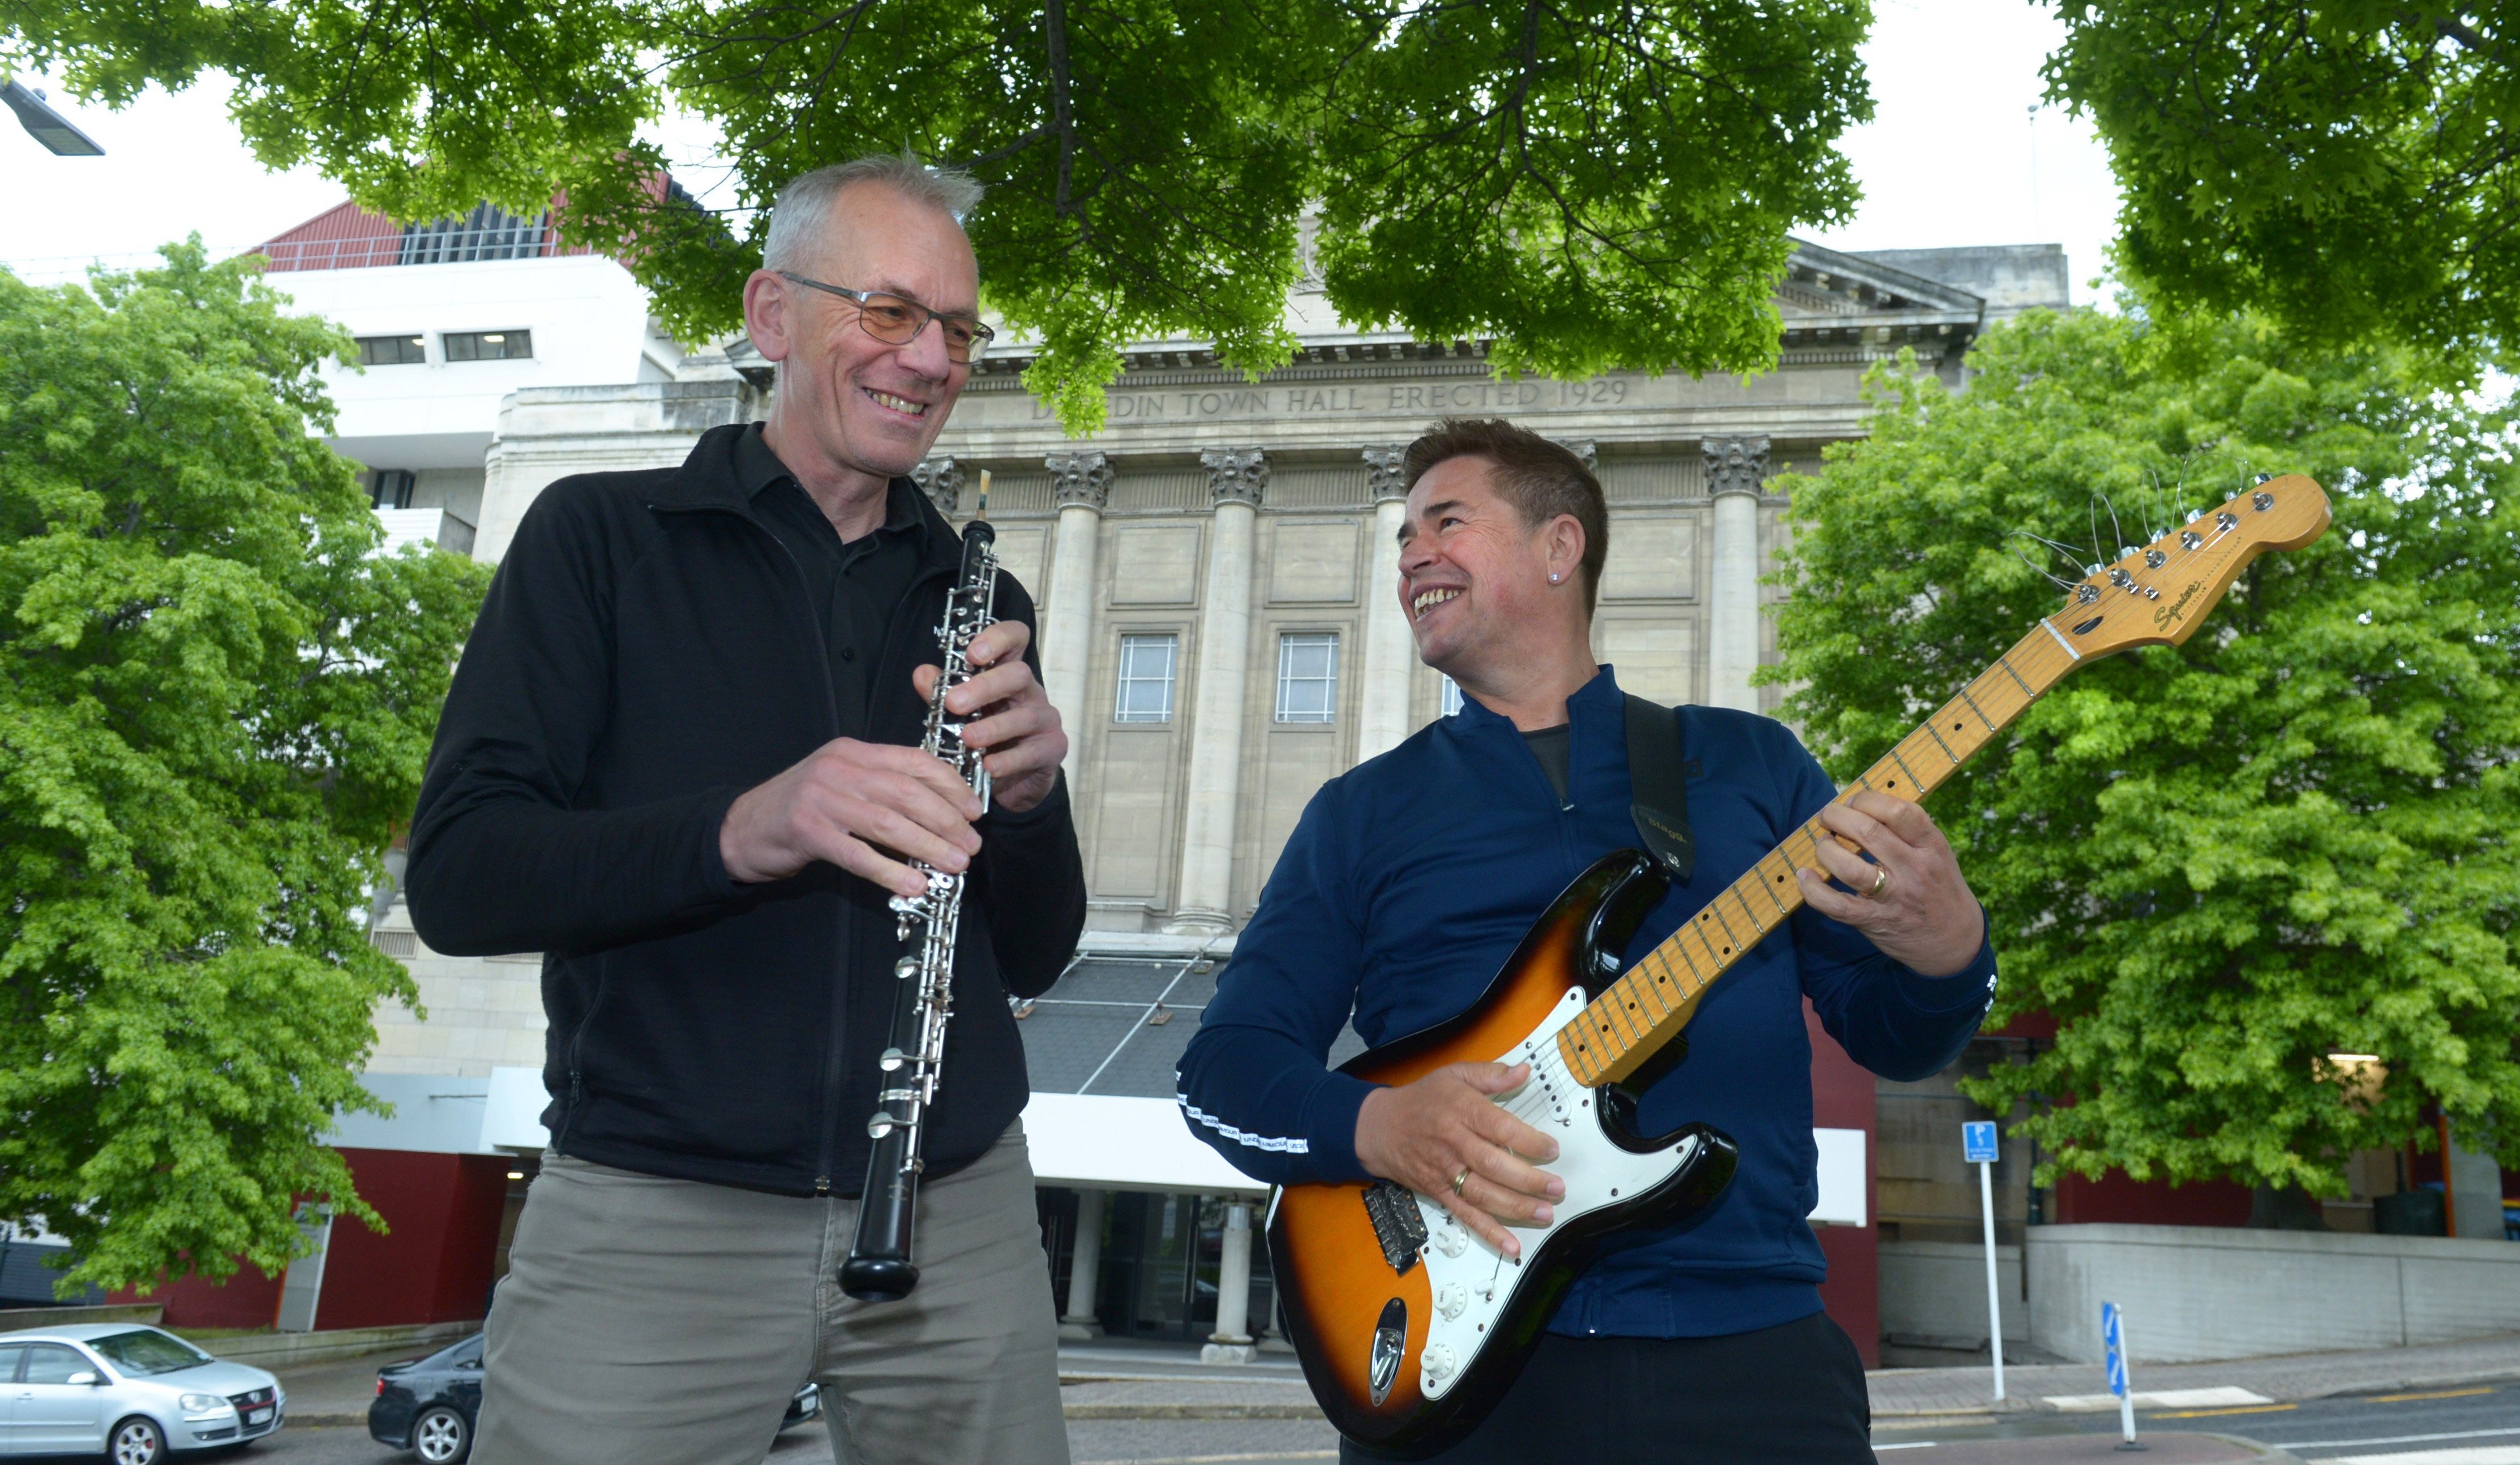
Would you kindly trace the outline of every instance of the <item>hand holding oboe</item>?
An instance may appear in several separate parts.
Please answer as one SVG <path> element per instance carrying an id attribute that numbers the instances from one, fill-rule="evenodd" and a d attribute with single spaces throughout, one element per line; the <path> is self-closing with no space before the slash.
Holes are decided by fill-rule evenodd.
<path id="1" fill-rule="evenodd" d="M 1068 745 L 1059 715 L 1023 657 L 1032 632 L 1023 622 L 999 620 L 973 638 L 969 650 L 971 662 L 986 669 L 947 692 L 947 710 L 959 717 L 980 716 L 963 726 L 963 743 L 986 753 L 984 762 L 993 781 L 994 802 L 1011 812 L 1024 813 L 1049 795 Z M 930 698 L 939 668 L 931 664 L 918 668 L 913 677 L 920 697 Z"/>

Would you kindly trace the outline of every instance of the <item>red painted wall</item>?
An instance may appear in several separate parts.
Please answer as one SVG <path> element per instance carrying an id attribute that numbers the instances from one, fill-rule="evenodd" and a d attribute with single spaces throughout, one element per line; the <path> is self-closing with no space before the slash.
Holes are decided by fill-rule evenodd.
<path id="1" fill-rule="evenodd" d="M 315 1325 L 325 1330 L 474 1319 L 483 1315 L 511 1162 L 505 1157 L 343 1148 L 357 1192 L 378 1211 L 389 1229 L 382 1235 L 355 1221 L 340 1220 L 334 1225 Z"/>
<path id="2" fill-rule="evenodd" d="M 179 1277 L 144 1297 L 129 1289 L 109 1295 L 109 1303 L 159 1303 L 164 1306 L 163 1324 L 174 1328 L 272 1328 L 277 1318 L 283 1280 L 278 1276 L 266 1277 L 251 1264 L 245 1264 L 224 1282 L 213 1283 L 192 1274 Z"/>
<path id="3" fill-rule="evenodd" d="M 358 1193 L 380 1212 L 390 1231 L 381 1235 L 355 1220 L 339 1219 L 332 1229 L 315 1325 L 322 1330 L 474 1319 L 483 1315 L 506 1195 L 508 1157 L 342 1149 Z M 161 1302 L 167 1327 L 270 1329 L 276 1323 L 284 1282 L 248 1265 L 221 1284 L 187 1274 L 143 1299 L 128 1291 L 111 1295 L 112 1302 Z"/>
<path id="4" fill-rule="evenodd" d="M 2176 1186 L 2162 1181 L 2137 1181 L 2114 1170 L 2097 1181 L 2071 1176 L 2060 1176 L 2054 1191 L 2051 1221 L 2060 1224 L 2108 1222 L 2236 1227 L 2245 1225 L 2251 1216 L 2253 1195 L 2248 1188 L 2227 1181 L 2200 1181 Z"/>
<path id="5" fill-rule="evenodd" d="M 1866 1135 L 1866 1226 L 1833 1225 L 1815 1228 L 1827 1262 L 1827 1275 L 1820 1290 L 1826 1312 L 1852 1337 L 1867 1368 L 1879 1367 L 1879 1307 L 1878 1233 L 1873 1212 L 1875 1107 L 1875 1077 L 1855 1063 L 1825 1032 L 1806 999 L 1805 1015 L 1813 1055 L 1814 1125 L 1821 1128 L 1862 1130 Z"/>

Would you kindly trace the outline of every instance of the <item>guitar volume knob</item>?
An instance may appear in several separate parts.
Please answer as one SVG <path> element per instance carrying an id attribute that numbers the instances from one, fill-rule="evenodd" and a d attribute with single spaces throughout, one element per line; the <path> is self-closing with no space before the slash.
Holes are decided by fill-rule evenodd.
<path id="1" fill-rule="evenodd" d="M 1466 1250 L 1467 1242 L 1458 1225 L 1449 1225 L 1436 1233 L 1434 1240 L 1435 1247 L 1449 1258 L 1458 1258 Z"/>
<path id="2" fill-rule="evenodd" d="M 1421 1368 L 1428 1385 L 1439 1384 L 1454 1373 L 1456 1366 L 1456 1357 L 1453 1350 L 1446 1344 L 1429 1344 L 1421 1357 Z"/>
<path id="3" fill-rule="evenodd" d="M 1448 1283 L 1438 1290 L 1435 1301 L 1437 1310 L 1446 1319 L 1458 1318 L 1467 1306 L 1467 1292 L 1465 1286 L 1458 1282 Z"/>

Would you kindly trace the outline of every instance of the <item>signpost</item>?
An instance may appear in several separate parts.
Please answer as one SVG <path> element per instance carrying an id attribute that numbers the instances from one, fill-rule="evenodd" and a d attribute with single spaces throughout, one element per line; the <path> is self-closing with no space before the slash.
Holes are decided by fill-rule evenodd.
<path id="1" fill-rule="evenodd" d="M 1962 1124 L 1964 1161 L 1978 1165 L 1980 1170 L 1990 1330 L 1990 1348 L 1993 1365 L 1993 1398 L 2000 1401 L 2005 1398 L 2002 1335 L 1999 1274 L 1991 1171 L 1999 1155 L 1997 1126 L 1992 1120 Z"/>
<path id="2" fill-rule="evenodd" d="M 2128 1354 L 2125 1346 L 2122 1310 L 2113 1303 L 2103 1302 L 2101 1326 L 2108 1388 L 2119 1400 L 2123 1439 L 2119 1450 L 2139 1450 L 2144 1448 L 2137 1440 Z"/>

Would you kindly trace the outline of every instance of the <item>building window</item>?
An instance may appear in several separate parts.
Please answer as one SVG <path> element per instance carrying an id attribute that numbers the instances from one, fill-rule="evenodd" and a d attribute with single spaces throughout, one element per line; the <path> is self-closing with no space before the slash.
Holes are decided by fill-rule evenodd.
<path id="1" fill-rule="evenodd" d="M 530 332 L 525 330 L 510 330 L 498 332 L 469 333 L 449 333 L 442 337 L 445 359 L 450 362 L 494 361 L 531 358 L 532 354 Z"/>
<path id="2" fill-rule="evenodd" d="M 1125 724 L 1159 724 L 1171 721 L 1178 639 L 1172 635 L 1122 636 L 1114 721 Z"/>
<path id="3" fill-rule="evenodd" d="M 1458 684 L 1447 675 L 1441 678 L 1441 715 L 1448 717 L 1460 713 L 1463 705 L 1463 694 Z"/>
<path id="4" fill-rule="evenodd" d="M 540 257 L 552 251 L 546 213 L 521 217 L 483 202 L 468 214 L 406 227 L 399 242 L 399 264 L 409 265 Z"/>
<path id="5" fill-rule="evenodd" d="M 371 474 L 369 484 L 372 506 L 378 510 L 410 509 L 416 485 L 416 473 L 411 470 L 378 469 Z"/>
<path id="6" fill-rule="evenodd" d="M 1276 718 L 1279 723 L 1320 724 L 1332 722 L 1335 704 L 1338 639 L 1334 633 L 1292 633 L 1281 635 Z"/>
<path id="7" fill-rule="evenodd" d="M 425 339 L 420 334 L 402 335 L 363 336 L 357 338 L 360 364 L 364 366 L 422 364 L 426 362 Z"/>

